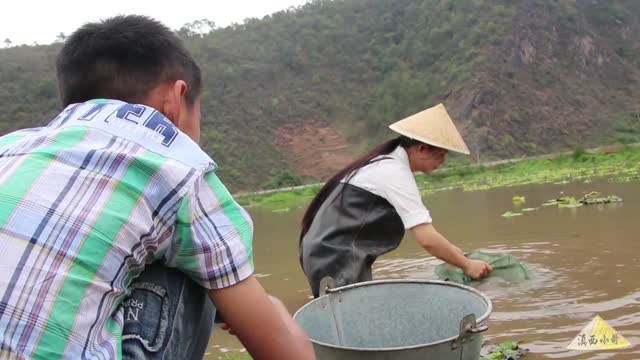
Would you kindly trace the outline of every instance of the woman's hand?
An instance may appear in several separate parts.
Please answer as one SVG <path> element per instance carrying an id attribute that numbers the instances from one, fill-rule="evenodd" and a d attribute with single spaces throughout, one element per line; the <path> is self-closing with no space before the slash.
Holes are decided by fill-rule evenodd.
<path id="1" fill-rule="evenodd" d="M 480 279 L 488 275 L 493 269 L 489 264 L 483 261 L 468 259 L 461 249 L 454 245 L 438 232 L 432 224 L 420 224 L 411 229 L 420 245 L 431 254 L 444 261 L 460 268 L 469 276 L 475 280 Z"/>
<path id="2" fill-rule="evenodd" d="M 473 279 L 478 280 L 488 276 L 493 269 L 489 264 L 483 261 L 477 260 L 472 260 L 470 258 L 463 268 L 464 273 Z"/>

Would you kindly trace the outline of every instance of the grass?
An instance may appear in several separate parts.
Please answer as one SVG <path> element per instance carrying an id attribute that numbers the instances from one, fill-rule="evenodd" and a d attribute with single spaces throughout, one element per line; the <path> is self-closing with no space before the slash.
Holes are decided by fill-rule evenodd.
<path id="1" fill-rule="evenodd" d="M 237 202 L 241 205 L 247 207 L 265 207 L 277 211 L 286 211 L 290 208 L 304 201 L 312 198 L 320 189 L 320 184 L 302 189 L 272 193 L 266 195 L 256 194 L 244 194 L 235 197 Z"/>
<path id="2" fill-rule="evenodd" d="M 592 154 L 579 148 L 571 154 L 563 154 L 551 159 L 531 159 L 489 167 L 466 165 L 451 167 L 435 172 L 431 175 L 417 175 L 416 180 L 423 195 L 445 190 L 460 189 L 467 191 L 477 191 L 503 187 L 532 184 L 555 183 L 566 183 L 580 181 L 589 182 L 592 177 L 610 176 L 612 182 L 622 182 L 640 179 L 640 147 L 626 146 L 616 153 L 606 154 L 599 151 Z M 287 211 L 291 208 L 311 199 L 319 191 L 320 185 L 315 185 L 308 188 L 284 192 L 273 193 L 264 195 L 248 194 L 238 196 L 237 201 L 242 205 L 248 207 L 264 207 L 278 211 Z"/>
<path id="3" fill-rule="evenodd" d="M 548 183 L 562 183 L 580 181 L 589 181 L 590 177 L 603 176 L 614 176 L 613 181 L 625 181 L 640 176 L 640 149 L 636 147 L 627 147 L 620 152 L 608 155 L 598 152 L 592 154 L 580 151 L 570 155 L 561 155 L 549 160 L 525 160 L 513 163 L 500 165 L 491 168 L 477 167 L 468 167 L 429 176 L 419 175 L 417 180 L 423 194 L 449 189 L 460 188 L 466 191 L 485 190 L 498 187 Z"/>

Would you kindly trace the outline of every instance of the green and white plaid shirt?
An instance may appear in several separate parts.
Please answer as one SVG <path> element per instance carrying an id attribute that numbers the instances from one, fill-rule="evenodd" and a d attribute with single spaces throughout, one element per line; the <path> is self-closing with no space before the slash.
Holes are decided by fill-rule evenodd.
<path id="1" fill-rule="evenodd" d="M 122 300 L 132 279 L 141 272 L 146 263 L 161 259 L 168 266 L 178 268 L 204 287 L 212 289 L 230 286 L 252 275 L 252 223 L 248 213 L 236 203 L 214 172 L 216 165 L 200 148 L 159 112 L 149 107 L 110 100 L 95 100 L 85 103 L 71 105 L 46 127 L 17 131 L 0 138 L 0 254 L 2 258 L 0 276 L 0 358 L 71 359 L 117 359 L 121 357 L 121 337 L 123 321 Z"/>

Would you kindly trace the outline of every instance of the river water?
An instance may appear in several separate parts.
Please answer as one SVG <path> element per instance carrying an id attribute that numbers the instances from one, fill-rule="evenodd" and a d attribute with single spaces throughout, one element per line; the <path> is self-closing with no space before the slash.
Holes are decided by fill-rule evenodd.
<path id="1" fill-rule="evenodd" d="M 587 183 L 531 185 L 470 192 L 454 190 L 427 195 L 424 200 L 434 219 L 434 224 L 440 232 L 465 251 L 480 249 L 509 253 L 526 262 L 536 274 L 535 279 L 517 284 L 510 284 L 498 279 L 490 279 L 472 285 L 490 297 L 494 308 L 485 338 L 492 343 L 516 339 L 531 351 L 525 359 L 640 359 L 640 242 L 640 182 L 613 183 L 604 178 Z M 310 292 L 298 261 L 298 243 L 299 221 L 304 210 L 304 204 L 284 212 L 276 212 L 266 209 L 249 209 L 255 223 L 254 247 L 257 277 L 267 290 L 284 301 L 292 313 L 310 300 Z M 432 257 L 418 246 L 408 232 L 400 247 L 391 253 L 379 258 L 374 267 L 374 278 L 407 278 L 436 279 L 434 268 L 440 261 Z M 597 314 L 631 343 L 632 347 L 620 350 L 587 352 L 568 350 L 567 346 Z M 539 206 L 550 199 L 565 195 L 577 197 L 594 190 L 606 195 L 614 194 L 624 199 L 622 203 L 586 206 L 575 209 Z M 205 359 L 225 359 L 224 352 L 239 351 L 243 348 L 236 338 L 220 330 L 215 330 Z M 517 211 L 521 207 L 540 208 L 517 217 L 505 218 L 500 216 L 507 211 Z M 512 196 L 526 196 L 526 205 L 513 205 Z"/>

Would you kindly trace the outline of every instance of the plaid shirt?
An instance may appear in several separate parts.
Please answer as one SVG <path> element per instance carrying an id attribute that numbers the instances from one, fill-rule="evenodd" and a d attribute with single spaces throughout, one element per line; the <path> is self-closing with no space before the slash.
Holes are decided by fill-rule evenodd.
<path id="1" fill-rule="evenodd" d="M 0 276 L 0 358 L 12 357 L 45 359 L 76 358 L 119 359 L 123 318 L 122 301 L 132 279 L 142 271 L 146 263 L 161 259 L 168 266 L 178 268 L 207 289 L 228 287 L 246 278 L 253 272 L 252 255 L 252 223 L 248 213 L 237 204 L 215 174 L 215 163 L 193 142 L 160 113 L 149 107 L 108 100 L 95 100 L 86 103 L 70 105 L 46 127 L 17 131 L 0 138 L 0 253 L 2 257 Z"/>

